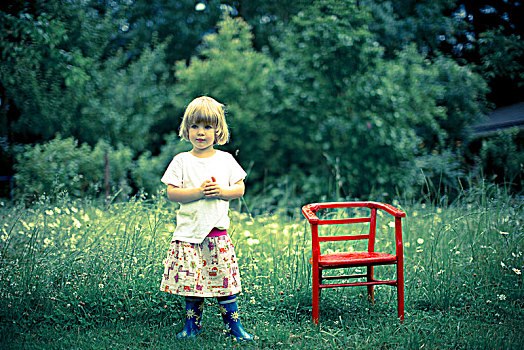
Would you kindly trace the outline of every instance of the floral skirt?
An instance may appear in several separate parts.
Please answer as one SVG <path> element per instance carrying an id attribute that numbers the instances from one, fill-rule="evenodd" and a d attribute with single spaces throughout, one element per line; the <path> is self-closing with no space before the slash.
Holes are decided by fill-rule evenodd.
<path id="1" fill-rule="evenodd" d="M 206 237 L 202 243 L 196 244 L 176 240 L 171 242 L 167 258 L 164 262 L 165 267 L 160 289 L 166 292 L 185 296 L 210 297 L 228 296 L 239 293 L 241 289 L 241 285 L 238 265 L 232 242 L 228 235 L 213 237 Z"/>

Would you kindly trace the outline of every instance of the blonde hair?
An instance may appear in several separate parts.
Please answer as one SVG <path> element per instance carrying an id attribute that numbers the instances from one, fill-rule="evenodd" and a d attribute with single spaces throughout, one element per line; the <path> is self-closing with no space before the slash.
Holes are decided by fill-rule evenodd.
<path id="1" fill-rule="evenodd" d="M 202 122 L 212 126 L 215 130 L 215 137 L 214 144 L 223 145 L 229 141 L 229 130 L 225 118 L 224 105 L 218 102 L 214 98 L 203 96 L 194 99 L 186 108 L 180 128 L 179 136 L 189 142 L 189 128 L 193 125 Z"/>

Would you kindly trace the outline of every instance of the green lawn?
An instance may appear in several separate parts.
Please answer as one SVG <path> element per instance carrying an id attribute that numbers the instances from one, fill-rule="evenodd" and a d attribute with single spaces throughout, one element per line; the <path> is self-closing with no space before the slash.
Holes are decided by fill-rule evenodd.
<path id="1" fill-rule="evenodd" d="M 244 327 L 259 338 L 256 342 L 240 344 L 247 348 L 298 348 L 302 349 L 357 348 L 463 348 L 522 349 L 524 345 L 524 297 L 521 272 L 523 268 L 524 207 L 523 202 L 492 190 L 467 193 L 451 205 L 441 206 L 412 202 L 395 204 L 407 213 L 404 224 L 406 295 L 406 320 L 401 325 L 396 318 L 396 290 L 389 286 L 377 287 L 373 306 L 365 299 L 365 287 L 327 290 L 322 293 L 320 327 L 311 324 L 310 247 L 309 229 L 297 207 L 294 215 L 276 213 L 254 217 L 233 210 L 231 234 L 241 266 L 243 289 L 239 304 Z M 175 206 L 161 197 L 112 204 L 64 199 L 56 203 L 39 202 L 29 208 L 4 203 L 0 208 L 2 218 L 0 248 L 0 348 L 138 349 L 239 347 L 237 343 L 223 335 L 223 325 L 215 300 L 210 299 L 204 310 L 203 333 L 193 341 L 177 341 L 174 336 L 183 326 L 183 298 L 158 291 L 163 263 L 174 226 Z M 377 250 L 387 251 L 394 248 L 389 240 L 393 232 L 390 216 L 379 216 Z M 394 270 L 389 267 L 375 270 L 379 277 L 391 275 Z M 334 251 L 349 248 L 342 246 L 325 246 Z"/>

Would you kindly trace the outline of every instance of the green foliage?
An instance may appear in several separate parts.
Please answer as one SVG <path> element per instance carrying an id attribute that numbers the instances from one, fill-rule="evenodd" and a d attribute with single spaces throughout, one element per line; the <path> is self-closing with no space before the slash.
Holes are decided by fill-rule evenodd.
<path id="1" fill-rule="evenodd" d="M 341 157 L 353 153 L 360 142 L 359 137 L 366 135 L 355 130 L 356 126 L 366 131 L 366 122 L 355 112 L 350 100 L 356 92 L 360 78 L 374 67 L 382 51 L 367 29 L 367 23 L 370 19 L 369 14 L 353 2 L 343 4 L 335 1 L 319 1 L 292 19 L 290 26 L 277 46 L 279 53 L 278 70 L 274 76 L 275 84 L 272 93 L 272 122 L 276 130 L 281 130 L 278 136 L 279 142 L 273 143 L 271 152 L 279 162 L 269 172 L 274 173 L 280 166 L 289 169 L 289 173 L 299 181 L 312 174 L 326 179 L 340 171 L 337 164 L 346 160 Z M 347 181 L 345 169 L 341 172 L 345 178 L 341 181 Z M 326 189 L 320 188 L 316 190 L 322 192 Z"/>
<path id="2" fill-rule="evenodd" d="M 457 28 L 455 36 L 456 40 L 453 44 L 451 52 L 454 57 L 476 67 L 489 84 L 491 90 L 488 96 L 490 102 L 499 107 L 522 102 L 522 97 L 524 93 L 524 87 L 522 83 L 524 76 L 524 67 L 521 63 L 524 58 L 524 27 L 520 24 L 524 15 L 524 8 L 519 0 L 470 1 L 463 0 L 456 0 L 457 14 L 463 17 L 462 22 L 468 26 L 464 28 Z"/>
<path id="3" fill-rule="evenodd" d="M 199 44 L 204 33 L 214 27 L 220 16 L 221 2 L 217 0 L 205 1 L 206 11 L 195 11 L 196 2 L 192 0 L 137 0 L 133 1 L 106 2 L 106 10 L 111 12 L 116 18 L 121 28 L 115 35 L 117 39 L 115 43 L 133 54 L 147 50 L 151 42 L 158 40 L 167 44 L 166 55 L 166 61 L 170 64 L 178 60 L 189 58 L 195 53 L 195 49 Z"/>
<path id="4" fill-rule="evenodd" d="M 367 24 L 372 21 L 371 12 L 353 2 L 342 4 L 336 1 L 319 1 L 293 19 L 286 37 L 281 41 L 275 98 L 274 124 L 286 131 L 272 153 L 292 171 L 295 166 L 307 174 L 324 178 L 333 177 L 338 191 L 343 196 L 360 196 L 375 192 L 393 193 L 397 188 L 408 191 L 412 183 L 407 174 L 416 167 L 415 158 L 435 148 L 445 147 L 453 133 L 462 135 L 479 111 L 479 101 L 485 88 L 480 78 L 468 69 L 446 59 L 431 61 L 411 44 L 393 52 L 392 58 L 384 54 L 385 50 Z M 464 105 L 464 110 L 458 109 L 457 105 Z M 319 188 L 320 194 L 326 190 Z"/>
<path id="5" fill-rule="evenodd" d="M 73 134 L 79 139 L 94 145 L 100 138 L 106 140 L 113 145 L 123 144 L 138 152 L 144 151 L 149 144 L 151 127 L 163 116 L 163 109 L 169 104 L 165 82 L 168 75 L 165 60 L 165 45 L 159 45 L 154 49 L 144 49 L 139 58 L 128 64 L 125 52 L 120 51 L 101 65 L 98 70 L 93 70 L 91 82 L 87 86 L 90 97 L 83 102 L 75 123 L 75 128 Z"/>
<path id="6" fill-rule="evenodd" d="M 52 1 L 34 15 L 24 12 L 17 15 L 0 12 L 2 26 L 0 30 L 2 42 L 6 43 L 1 52 L 0 79 L 4 91 L 2 115 L 7 117 L 1 125 L 1 135 L 8 135 L 14 141 L 31 139 L 50 140 L 57 132 L 66 137 L 72 136 L 93 146 L 102 138 L 114 147 L 122 143 L 136 151 L 143 151 L 150 142 L 149 132 L 152 126 L 162 117 L 168 101 L 165 83 L 169 75 L 165 54 L 165 44 L 159 44 L 152 48 L 154 41 L 131 60 L 128 52 L 124 50 L 113 52 L 108 49 L 111 38 L 107 32 L 118 31 L 118 24 L 89 5 L 76 3 L 63 4 L 62 9 L 56 1 Z M 20 115 L 14 115 L 15 109 L 20 109 Z"/>
<path id="7" fill-rule="evenodd" d="M 423 153 L 423 148 L 428 146 L 432 148 L 443 143 L 446 135 L 438 121 L 446 116 L 446 110 L 438 104 L 444 90 L 439 82 L 437 69 L 426 58 L 417 53 L 414 47 L 410 46 L 397 53 L 397 57 L 392 60 L 380 60 L 375 68 L 362 77 L 351 100 L 355 114 L 360 116 L 360 120 L 353 118 L 353 137 L 360 136 L 359 142 L 353 142 L 354 151 L 346 157 L 346 169 L 353 169 L 351 188 L 364 188 L 367 194 L 375 186 L 390 193 L 397 187 L 407 192 L 411 189 L 410 178 L 405 174 L 416 167 L 415 158 Z M 367 128 L 362 127 L 365 120 Z"/>
<path id="8" fill-rule="evenodd" d="M 442 204 L 451 201 L 457 197 L 463 189 L 464 184 L 461 182 L 465 177 L 463 158 L 457 153 L 450 150 L 447 150 L 441 153 L 436 152 L 421 156 L 416 159 L 416 168 L 412 169 L 414 173 L 407 177 L 413 181 L 409 187 L 413 189 L 411 193 L 405 193 L 414 197 L 423 198 L 429 202 L 434 202 L 438 204 Z M 414 192 L 415 189 L 420 189 L 419 193 Z"/>
<path id="9" fill-rule="evenodd" d="M 193 57 L 188 66 L 183 60 L 176 63 L 176 77 L 178 82 L 174 89 L 173 102 L 174 106 L 185 106 L 193 99 L 201 95 L 209 95 L 227 106 L 227 119 L 231 132 L 231 143 L 224 148 L 236 154 L 245 168 L 252 162 L 258 165 L 253 174 L 254 178 L 261 178 L 268 157 L 270 144 L 274 141 L 275 132 L 270 117 L 267 112 L 269 108 L 268 90 L 270 86 L 274 64 L 266 54 L 257 52 L 252 48 L 252 35 L 249 27 L 241 18 L 233 19 L 226 16 L 218 23 L 218 33 L 206 35 L 200 48 L 198 57 Z"/>
<path id="10" fill-rule="evenodd" d="M 484 176 L 491 181 L 504 184 L 518 191 L 524 189 L 524 153 L 522 148 L 524 144 L 524 132 L 520 131 L 516 128 L 505 131 L 500 131 L 492 137 L 483 138 L 479 156 L 480 167 L 484 172 Z"/>
<path id="11" fill-rule="evenodd" d="M 397 191 L 416 194 L 425 181 L 420 168 L 426 172 L 432 152 L 443 155 L 442 164 L 450 164 L 449 175 L 457 175 L 461 144 L 467 144 L 471 126 L 486 109 L 487 80 L 493 82 L 502 77 L 514 80 L 521 76 L 523 47 L 515 30 L 488 28 L 469 45 L 477 45 L 481 56 L 478 68 L 443 53 L 453 51 L 470 29 L 457 8 L 463 2 L 451 0 L 351 1 L 332 0 L 306 1 L 207 1 L 205 11 L 196 11 L 194 1 L 164 1 L 86 2 L 49 0 L 10 3 L 0 11 L 0 55 L 0 136 L 7 144 L 0 157 L 3 166 L 12 167 L 16 145 L 51 140 L 57 133 L 94 147 L 101 139 L 117 150 L 120 144 L 132 150 L 136 163 L 130 162 L 132 185 L 154 194 L 160 184 L 158 180 L 174 152 L 187 148 L 174 140 L 184 107 L 198 95 L 210 95 L 227 105 L 232 138 L 223 148 L 236 156 L 249 173 L 249 191 L 268 195 L 273 206 L 280 200 L 290 202 L 332 196 L 336 199 L 391 194 Z M 285 192 L 291 187 L 295 196 L 292 201 Z M 97 188 L 95 176 L 94 184 L 77 186 Z"/>
<path id="12" fill-rule="evenodd" d="M 106 33 L 111 27 L 111 23 L 88 7 L 80 7 L 70 4 L 60 9 L 57 16 L 44 11 L 34 15 L 23 11 L 16 15 L 0 12 L 0 39 L 3 43 L 1 51 L 0 80 L 4 93 L 2 104 L 8 107 L 2 109 L 3 118 L 12 109 L 20 110 L 20 116 L 8 115 L 7 123 L 2 123 L 2 135 L 21 135 L 22 139 L 30 137 L 49 139 L 59 132 L 65 135 L 71 135 L 79 104 L 85 98 L 85 84 L 91 80 L 91 71 L 101 56 Z M 52 1 L 48 6 L 51 10 L 56 3 Z M 84 44 L 88 42 L 92 45 L 88 49 Z"/>
<path id="13" fill-rule="evenodd" d="M 372 11 L 374 21 L 369 24 L 372 31 L 377 34 L 377 39 L 386 49 L 388 56 L 408 44 L 415 44 L 419 51 L 430 55 L 431 59 L 447 57 L 452 57 L 454 61 L 462 65 L 466 64 L 481 74 L 491 87 L 490 101 L 501 106 L 521 101 L 522 92 L 520 88 L 524 72 L 524 67 L 520 64 L 523 54 L 522 27 L 518 24 L 523 13 L 522 7 L 518 1 L 496 0 L 492 1 L 432 0 L 413 1 L 409 0 L 374 0 L 361 2 Z"/>
<path id="14" fill-rule="evenodd" d="M 377 34 L 377 38 L 390 54 L 408 45 L 415 45 L 423 52 L 427 53 L 431 52 L 437 54 L 440 49 L 442 38 L 450 43 L 455 42 L 459 30 L 464 30 L 466 25 L 455 17 L 448 14 L 456 7 L 456 0 L 420 0 L 416 1 L 408 0 L 365 0 L 361 3 L 371 10 L 374 20 L 370 25 L 371 31 Z"/>
<path id="15" fill-rule="evenodd" d="M 80 145 L 72 138 L 63 139 L 59 137 L 41 145 L 27 146 L 24 152 L 17 155 L 16 173 L 15 178 L 17 186 L 15 194 L 18 199 L 34 200 L 44 195 L 54 198 L 58 195 L 65 192 L 74 197 L 81 197 L 92 196 L 103 192 L 105 183 L 105 167 L 106 163 L 105 156 L 107 151 L 110 175 L 109 182 L 111 193 L 123 191 L 126 195 L 129 191 L 127 176 L 131 166 L 133 153 L 127 147 L 120 147 L 115 150 L 107 142 L 101 141 L 93 148 L 84 143 Z"/>
<path id="16" fill-rule="evenodd" d="M 446 113 L 443 119 L 438 118 L 437 121 L 446 134 L 443 147 L 449 147 L 454 148 L 457 142 L 468 141 L 471 134 L 471 127 L 488 111 L 487 106 L 486 95 L 488 91 L 488 87 L 480 74 L 474 72 L 471 67 L 460 65 L 457 62 L 445 57 L 439 57 L 435 59 L 433 64 L 438 71 L 437 83 L 444 87 L 443 93 L 438 100 L 438 104 L 446 109 Z"/>
<path id="17" fill-rule="evenodd" d="M 183 142 L 179 139 L 177 131 L 168 135 L 165 138 L 166 143 L 162 146 L 160 154 L 153 157 L 149 151 L 147 151 L 141 154 L 136 162 L 136 166 L 132 169 L 132 175 L 136 185 L 147 193 L 154 194 L 161 189 L 166 187 L 160 182 L 160 178 L 163 174 L 174 156 L 178 153 L 185 151 L 189 151 L 191 147 L 190 143 Z"/>
<path id="18" fill-rule="evenodd" d="M 524 43 L 521 37 L 515 34 L 507 35 L 503 34 L 503 28 L 501 27 L 495 29 L 489 30 L 480 34 L 478 42 L 482 65 L 482 70 L 487 78 L 491 79 L 495 77 L 502 78 L 508 78 L 512 80 L 520 81 L 520 86 L 522 86 L 522 82 L 524 78 L 524 67 L 521 62 L 524 56 Z"/>

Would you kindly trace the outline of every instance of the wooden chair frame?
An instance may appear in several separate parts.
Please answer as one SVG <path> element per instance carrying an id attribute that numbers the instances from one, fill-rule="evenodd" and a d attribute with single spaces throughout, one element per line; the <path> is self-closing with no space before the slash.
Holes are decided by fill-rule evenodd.
<path id="1" fill-rule="evenodd" d="M 367 286 L 368 298 L 374 303 L 373 286 L 378 285 L 391 285 L 397 288 L 398 317 L 402 323 L 404 319 L 404 282 L 402 229 L 401 218 L 407 216 L 404 212 L 388 204 L 373 202 L 333 202 L 329 203 L 317 203 L 305 205 L 301 211 L 310 223 L 312 236 L 312 257 L 310 261 L 312 265 L 312 318 L 315 323 L 319 325 L 319 301 L 321 290 L 325 288 L 360 286 Z M 395 221 L 395 254 L 375 252 L 375 245 L 377 210 L 381 210 L 393 216 Z M 368 250 L 363 252 L 356 252 L 336 254 L 321 254 L 320 242 L 331 241 L 345 241 L 347 240 L 368 240 Z M 342 236 L 325 236 L 319 237 L 318 225 L 330 225 L 364 223 L 369 223 L 369 234 L 354 234 Z M 317 210 L 329 208 L 368 208 L 372 211 L 369 217 L 337 219 L 319 219 L 316 214 Z M 396 280 L 377 280 L 373 278 L 373 266 L 388 265 L 396 265 Z M 332 276 L 322 277 L 323 270 L 340 269 L 353 267 L 366 267 L 367 272 L 363 274 Z M 366 278 L 365 282 L 323 284 L 323 280 L 352 279 L 355 278 Z"/>

